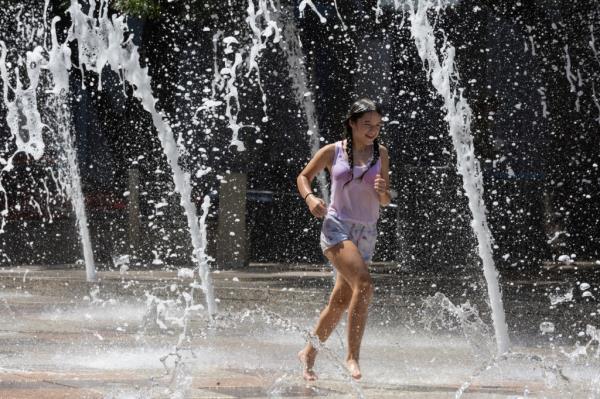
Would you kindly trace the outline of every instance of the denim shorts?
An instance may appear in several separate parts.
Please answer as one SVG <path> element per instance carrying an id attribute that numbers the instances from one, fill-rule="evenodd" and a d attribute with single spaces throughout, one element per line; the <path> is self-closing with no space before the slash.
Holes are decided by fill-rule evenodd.
<path id="1" fill-rule="evenodd" d="M 350 240 L 356 245 L 362 257 L 365 262 L 371 262 L 375 248 L 377 235 L 377 224 L 364 224 L 341 220 L 334 215 L 328 214 L 325 218 L 323 222 L 320 238 L 320 244 L 323 252 L 345 240 Z"/>

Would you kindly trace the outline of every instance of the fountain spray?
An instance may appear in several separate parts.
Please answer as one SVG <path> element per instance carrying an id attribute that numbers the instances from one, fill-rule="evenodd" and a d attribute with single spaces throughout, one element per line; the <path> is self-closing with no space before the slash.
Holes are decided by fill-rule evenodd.
<path id="1" fill-rule="evenodd" d="M 438 94 L 444 99 L 444 107 L 447 113 L 445 119 L 449 124 L 449 130 L 457 156 L 457 163 L 458 171 L 463 177 L 463 187 L 468 198 L 468 202 L 473 218 L 471 224 L 478 241 L 478 252 L 483 264 L 484 274 L 487 283 L 498 352 L 499 356 L 509 351 L 510 345 L 498 277 L 498 272 L 494 264 L 492 246 L 493 239 L 487 221 L 485 204 L 483 200 L 483 181 L 479 163 L 474 152 L 473 139 L 470 132 L 470 126 L 472 111 L 466 100 L 462 95 L 462 91 L 452 87 L 452 83 L 458 80 L 458 74 L 454 67 L 454 61 L 455 49 L 446 41 L 442 47 L 443 58 L 441 63 L 437 53 L 434 32 L 426 14 L 434 5 L 432 0 L 418 0 L 416 12 L 413 3 L 409 1 L 411 32 L 420 57 L 427 66 L 426 72 Z"/>
<path id="2" fill-rule="evenodd" d="M 198 222 L 196 207 L 191 198 L 190 174 L 185 172 L 179 164 L 178 148 L 171 128 L 163 116 L 156 108 L 156 100 L 152 94 L 151 81 L 146 68 L 141 68 L 138 48 L 132 43 L 132 36 L 125 40 L 125 34 L 127 27 L 124 16 L 108 16 L 108 4 L 106 0 L 100 0 L 96 18 L 94 15 L 96 4 L 95 0 L 90 0 L 88 14 L 84 13 L 80 4 L 76 0 L 72 0 L 68 11 L 73 21 L 66 42 L 77 41 L 80 71 L 89 70 L 97 73 L 99 89 L 102 84 L 100 77 L 105 66 L 109 66 L 122 80 L 131 83 L 134 96 L 140 100 L 144 109 L 150 113 L 165 155 L 172 170 L 175 189 L 180 195 L 180 202 L 185 211 L 193 247 L 193 257 L 197 264 L 198 273 L 202 280 L 202 287 L 205 297 L 209 314 L 213 315 L 217 312 L 209 266 L 206 261 L 204 240 L 202 230 Z"/>

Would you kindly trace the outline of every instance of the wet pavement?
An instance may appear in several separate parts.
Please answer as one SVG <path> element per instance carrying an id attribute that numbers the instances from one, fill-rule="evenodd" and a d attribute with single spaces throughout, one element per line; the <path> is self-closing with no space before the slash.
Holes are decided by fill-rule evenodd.
<path id="1" fill-rule="evenodd" d="M 185 299 L 203 303 L 199 290 L 189 297 L 191 279 L 178 277 L 175 271 L 99 271 L 99 282 L 87 283 L 83 269 L 34 266 L 0 269 L 0 398 L 312 398 L 316 397 L 419 398 L 600 398 L 600 352 L 592 328 L 598 320 L 598 302 L 575 291 L 570 300 L 567 294 L 573 286 L 580 291 L 581 277 L 541 278 L 535 281 L 508 280 L 504 282 L 507 317 L 513 345 L 511 354 L 493 361 L 495 350 L 487 320 L 480 278 L 457 273 L 419 275 L 399 272 L 382 264 L 373 270 L 376 291 L 363 344 L 361 365 L 365 376 L 360 383 L 352 383 L 343 369 L 344 343 L 344 321 L 317 359 L 318 382 L 307 384 L 300 377 L 300 366 L 295 356 L 325 303 L 333 280 L 331 270 L 321 266 L 255 265 L 244 271 L 221 271 L 213 274 L 220 312 L 211 322 L 201 309 L 189 314 L 188 335 L 177 345 L 182 330 Z M 458 322 L 432 298 L 449 298 L 465 318 Z M 555 331 L 540 333 L 540 323 L 551 321 Z M 481 309 L 480 319 L 468 311 L 467 301 Z M 546 295 L 547 288 L 555 295 L 554 306 Z M 589 291 L 595 293 L 596 284 L 591 280 Z M 433 297 L 437 291 L 445 296 Z"/>

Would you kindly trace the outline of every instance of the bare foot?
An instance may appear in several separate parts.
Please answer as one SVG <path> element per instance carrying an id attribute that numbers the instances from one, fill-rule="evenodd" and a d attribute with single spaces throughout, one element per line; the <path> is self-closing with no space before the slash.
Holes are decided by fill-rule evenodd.
<path id="1" fill-rule="evenodd" d="M 362 375 L 357 361 L 353 359 L 349 360 L 347 360 L 347 368 L 350 373 L 352 378 L 356 380 L 357 380 L 361 379 Z"/>
<path id="2" fill-rule="evenodd" d="M 298 353 L 298 357 L 303 366 L 303 378 L 307 381 L 313 381 L 317 380 L 317 375 L 314 373 L 313 368 L 317 353 L 317 351 L 313 348 L 307 347 Z"/>

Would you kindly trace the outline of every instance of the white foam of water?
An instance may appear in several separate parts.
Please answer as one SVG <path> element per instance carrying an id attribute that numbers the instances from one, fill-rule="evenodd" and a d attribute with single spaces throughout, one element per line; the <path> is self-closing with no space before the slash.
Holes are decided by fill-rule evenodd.
<path id="1" fill-rule="evenodd" d="M 541 99 L 540 100 L 542 108 L 542 117 L 547 118 L 549 114 L 547 106 L 547 99 L 545 91 L 546 89 L 543 87 L 541 87 L 537 90 L 540 95 Z"/>
<path id="2" fill-rule="evenodd" d="M 372 328 L 367 330 L 363 344 L 361 362 L 364 375 L 364 383 L 391 386 L 395 385 L 452 386 L 465 379 L 477 365 L 470 353 L 470 347 L 466 341 L 456 337 L 450 338 L 444 336 L 434 339 L 411 334 L 400 334 L 393 328 L 382 329 Z M 300 369 L 296 356 L 300 337 L 287 331 L 280 331 L 266 327 L 248 331 L 224 330 L 209 338 L 210 345 L 194 345 L 193 354 L 187 352 L 183 355 L 190 372 L 209 372 L 225 369 L 263 371 L 267 373 L 287 373 L 299 379 Z M 159 368 L 152 353 L 160 353 L 161 348 L 151 347 L 144 350 L 128 348 L 105 352 L 100 346 L 97 350 L 80 352 L 74 351 L 63 358 L 55 359 L 70 365 L 87 366 L 100 369 L 149 369 L 146 360 L 150 360 L 152 368 Z M 507 386 L 513 389 L 530 385 L 544 386 L 547 372 L 524 356 L 508 359 L 489 369 L 484 369 L 476 377 L 478 384 L 485 385 Z M 564 370 L 574 385 L 590 381 L 595 372 L 584 365 L 567 365 Z M 339 381 L 343 379 L 336 367 L 324 355 L 317 357 L 316 370 L 321 378 Z M 124 354 L 122 361 L 115 357 L 119 352 Z"/>
<path id="3" fill-rule="evenodd" d="M 244 143 L 239 138 L 239 132 L 244 126 L 237 121 L 237 116 L 241 107 L 239 102 L 238 91 L 236 84 L 237 74 L 237 69 L 242 63 L 242 57 L 241 53 L 236 53 L 234 57 L 234 61 L 227 60 L 227 63 L 225 67 L 220 69 L 219 76 L 223 81 L 226 89 L 224 96 L 226 107 L 225 114 L 229 122 L 228 126 L 232 131 L 232 137 L 230 145 L 235 146 L 239 152 L 245 150 Z M 235 112 L 232 112 L 232 104 L 235 104 Z"/>
<path id="4" fill-rule="evenodd" d="M 240 138 L 240 131 L 245 128 L 250 128 L 259 131 L 259 127 L 252 125 L 244 125 L 237 120 L 241 108 L 237 83 L 238 77 L 238 70 L 244 62 L 245 49 L 235 50 L 241 44 L 234 36 L 223 37 L 222 42 L 225 46 L 223 52 L 227 55 L 233 54 L 228 58 L 223 58 L 224 66 L 219 67 L 217 54 L 219 47 L 219 41 L 224 34 L 220 29 L 213 36 L 214 66 L 214 76 L 211 86 L 212 98 L 204 98 L 201 105 L 195 112 L 194 119 L 198 121 L 198 112 L 208 112 L 217 117 L 216 108 L 225 103 L 225 113 L 228 123 L 228 128 L 232 130 L 231 146 L 235 146 L 238 151 L 245 151 L 245 144 Z M 245 75 L 247 79 L 254 71 L 261 94 L 263 106 L 263 122 L 268 121 L 267 110 L 267 101 L 266 94 L 263 88 L 258 61 L 262 52 L 266 49 L 268 40 L 272 38 L 273 43 L 278 43 L 281 37 L 280 29 L 272 15 L 276 11 L 272 1 L 258 0 L 256 6 L 253 0 L 248 0 L 247 14 L 246 21 L 252 33 L 251 37 L 252 43 L 246 58 L 247 70 Z M 219 94 L 222 100 L 216 100 Z"/>
<path id="5" fill-rule="evenodd" d="M 600 125 L 600 101 L 597 96 L 595 86 L 595 82 L 592 82 L 592 98 L 595 105 L 598 111 L 598 116 L 596 119 L 596 120 Z"/>
<path id="6" fill-rule="evenodd" d="M 458 74 L 454 69 L 454 59 L 455 49 L 446 41 L 442 48 L 443 59 L 441 63 L 438 56 L 435 40 L 435 34 L 428 20 L 427 12 L 435 6 L 431 0 L 418 0 L 416 11 L 413 3 L 409 3 L 410 10 L 411 34 L 414 40 L 420 57 L 427 66 L 427 74 L 437 92 L 444 100 L 444 107 L 447 113 L 445 118 L 449 125 L 449 130 L 457 156 L 457 162 L 458 172 L 463 176 L 463 187 L 467 196 L 473 219 L 471 225 L 477 238 L 479 254 L 483 264 L 484 274 L 487 283 L 498 350 L 499 355 L 509 350 L 510 344 L 498 279 L 498 273 L 495 267 L 492 252 L 492 237 L 487 222 L 485 205 L 483 199 L 483 182 L 479 163 L 474 153 L 473 139 L 470 133 L 471 110 L 461 92 L 451 86 L 458 80 Z"/>
<path id="7" fill-rule="evenodd" d="M 308 130 L 307 133 L 312 156 L 320 149 L 321 144 L 321 140 L 314 102 L 314 96 L 309 88 L 309 84 L 306 72 L 305 62 L 305 58 L 297 29 L 292 17 L 293 13 L 289 10 L 287 15 L 278 14 L 280 25 L 284 24 L 283 33 L 284 40 L 279 41 L 280 46 L 287 56 L 288 70 L 293 83 L 293 86 L 297 103 L 303 108 Z M 326 175 L 322 173 L 317 176 L 320 191 L 324 201 L 329 203 L 329 193 Z M 285 22 L 281 21 L 285 18 Z"/>
<path id="8" fill-rule="evenodd" d="M 201 287 L 205 295 L 209 314 L 217 313 L 206 250 L 206 239 L 202 236 L 206 233 L 198 223 L 196 207 L 191 198 L 190 175 L 182 169 L 179 163 L 178 147 L 170 126 L 156 108 L 156 100 L 153 96 L 147 68 L 141 68 L 138 49 L 134 44 L 131 36 L 125 41 L 125 33 L 128 29 L 124 16 L 108 16 L 108 2 L 103 0 L 99 2 L 98 17 L 95 16 L 96 1 L 90 0 L 90 8 L 86 15 L 76 0 L 72 0 L 68 11 L 73 21 L 66 42 L 77 42 L 81 72 L 88 70 L 98 73 L 98 85 L 101 89 L 101 73 L 107 65 L 124 80 L 130 83 L 133 88 L 134 96 L 139 99 L 144 109 L 150 113 L 165 155 L 172 170 L 175 189 L 180 195 L 180 202 L 185 212 L 194 250 L 193 255 L 202 280 Z"/>
<path id="9" fill-rule="evenodd" d="M 337 0 L 334 0 L 334 4 L 338 18 L 340 21 L 342 25 L 342 30 L 347 30 L 348 28 L 343 19 L 339 11 Z M 379 5 L 379 0 L 378 1 L 378 7 Z"/>
<path id="10" fill-rule="evenodd" d="M 69 71 L 72 67 L 71 60 L 71 50 L 67 43 L 59 43 L 58 40 L 56 30 L 56 24 L 60 21 L 60 17 L 54 17 L 52 21 L 51 34 L 51 40 L 52 46 L 49 52 L 49 57 L 47 65 L 45 67 L 51 72 L 54 85 L 53 89 L 50 91 L 54 94 L 59 94 L 64 91 L 69 92 Z"/>
<path id="11" fill-rule="evenodd" d="M 30 293 L 19 290 L 9 291 L 5 289 L 3 289 L 0 293 L 0 298 L 25 298 L 34 296 Z"/>
<path id="12" fill-rule="evenodd" d="M 23 151 L 38 160 L 44 152 L 45 146 L 41 130 L 50 127 L 41 122 L 37 101 L 37 92 L 42 69 L 49 69 L 55 87 L 48 92 L 55 94 L 44 105 L 52 111 L 56 122 L 55 135 L 62 144 L 61 149 L 66 154 L 68 174 L 71 178 L 69 184 L 72 203 L 76 214 L 86 265 L 87 281 L 95 280 L 95 269 L 83 201 L 83 197 L 75 155 L 70 136 L 70 122 L 65 97 L 68 92 L 68 70 L 71 66 L 70 61 L 71 52 L 67 44 L 59 44 L 55 33 L 56 22 L 61 19 L 57 17 L 52 20 L 52 47 L 46 60 L 43 48 L 39 46 L 27 54 L 26 70 L 30 82 L 28 87 L 24 88 L 15 69 L 16 87 L 10 86 L 6 62 L 6 48 L 2 42 L 2 55 L 0 59 L 0 70 L 4 84 L 4 102 L 8 109 L 7 120 L 17 147 L 15 151 L 5 164 L 0 174 L 12 169 L 12 157 Z M 46 200 L 47 212 L 50 222 L 54 219 L 49 208 L 50 200 L 50 193 L 44 178 L 42 182 L 47 196 Z M 44 10 L 44 27 L 46 24 L 48 1 L 46 0 Z M 30 199 L 41 215 L 42 211 L 37 201 Z M 0 190 L 6 195 L 0 180 Z M 44 44 L 46 41 L 46 30 L 44 30 Z M 5 197 L 6 211 L 9 207 Z M 2 233 L 5 221 L 2 219 Z M 58 183 L 53 174 L 54 182 Z"/>
<path id="13" fill-rule="evenodd" d="M 40 159 L 44 151 L 44 145 L 42 137 L 42 131 L 45 126 L 41 120 L 37 104 L 37 89 L 44 60 L 42 47 L 37 47 L 32 51 L 27 51 L 25 64 L 27 78 L 29 85 L 25 88 L 17 66 L 15 67 L 14 74 L 16 86 L 12 86 L 6 61 L 7 49 L 3 41 L 0 41 L 1 50 L 0 59 L 0 72 L 3 82 L 3 90 L 4 102 L 7 108 L 7 121 L 11 134 L 11 138 L 14 138 L 17 148 L 14 154 L 7 160 L 4 170 L 8 171 L 12 169 L 12 158 L 18 153 L 23 152 L 31 156 L 36 160 Z"/>
<path id="14" fill-rule="evenodd" d="M 469 377 L 474 369 L 480 370 L 469 382 L 484 385 L 503 387 L 513 390 L 522 387 L 542 387 L 565 393 L 571 389 L 592 390 L 597 370 L 591 354 L 580 351 L 571 361 L 567 356 L 551 358 L 551 353 L 544 351 L 549 359 L 541 359 L 535 355 L 539 350 L 535 348 L 513 348 L 523 355 L 510 357 L 483 368 L 472 355 L 469 342 L 459 336 L 415 334 L 395 326 L 383 327 L 371 324 L 366 330 L 361 353 L 361 364 L 364 375 L 364 384 L 388 387 L 413 385 L 426 387 L 453 386 Z M 286 383 L 298 383 L 301 373 L 296 354 L 303 342 L 300 325 L 312 325 L 312 320 L 279 318 L 268 312 L 247 312 L 231 316 L 231 322 L 210 327 L 207 335 L 193 337 L 189 344 L 190 350 L 180 350 L 181 364 L 187 368 L 185 372 L 180 370 L 176 377 L 183 381 L 195 372 L 218 372 L 222 370 L 250 370 L 272 376 L 289 375 Z M 141 335 L 131 347 L 123 343 L 120 336 L 112 337 L 100 332 L 105 338 L 89 343 L 90 336 L 85 335 L 81 343 L 76 341 L 54 353 L 50 363 L 43 357 L 47 350 L 42 346 L 34 359 L 25 359 L 30 364 L 52 364 L 59 368 L 82 368 L 104 370 L 157 370 L 162 370 L 161 355 L 172 352 L 172 348 L 160 344 L 162 335 L 150 334 Z M 346 377 L 323 351 L 317 359 L 316 370 L 322 379 L 346 383 Z M 337 348 L 329 342 L 328 349 L 340 359 L 345 355 L 343 348 Z M 95 311 L 82 307 L 77 314 Z M 173 365 L 175 356 L 166 359 L 167 365 Z M 566 383 L 561 374 L 568 376 Z M 555 394 L 546 397 L 560 397 Z M 119 342 L 110 342 L 116 338 Z"/>
<path id="15" fill-rule="evenodd" d="M 52 361 L 66 368 L 73 367 L 104 370 L 138 370 L 161 369 L 163 366 L 159 359 L 170 348 L 166 347 L 115 348 L 108 349 L 98 345 L 95 350 L 91 351 L 85 348 L 71 348 L 71 350 L 63 353 L 59 353 L 53 356 Z"/>
<path id="16" fill-rule="evenodd" d="M 555 305 L 566 302 L 569 302 L 573 300 L 573 289 L 570 289 L 569 291 L 563 294 L 558 293 L 554 294 L 549 294 L 549 297 L 551 305 Z"/>
<path id="17" fill-rule="evenodd" d="M 141 304 L 135 305 L 119 302 L 108 302 L 101 306 L 95 305 L 72 307 L 74 308 L 59 308 L 49 311 L 41 313 L 38 317 L 42 320 L 61 321 L 74 321 L 97 322 L 124 322 L 137 323 L 141 322 L 145 307 Z"/>
<path id="18" fill-rule="evenodd" d="M 312 1 L 313 0 L 302 0 L 298 6 L 300 17 L 303 18 L 304 16 L 304 12 L 307 5 L 313 10 L 318 17 L 321 23 L 326 23 L 327 19 L 320 13 Z"/>
<path id="19" fill-rule="evenodd" d="M 0 76 L 3 82 L 3 98 L 7 111 L 6 119 L 11 135 L 10 139 L 16 144 L 16 151 L 7 159 L 1 159 L 2 169 L 0 175 L 13 169 L 13 157 L 20 153 L 28 154 L 38 161 L 44 153 L 44 144 L 42 136 L 42 132 L 45 126 L 42 122 L 37 103 L 37 89 L 44 59 L 42 47 L 38 46 L 32 51 L 28 51 L 26 55 L 25 69 L 29 85 L 25 88 L 18 69 L 15 65 L 14 76 L 15 86 L 12 85 L 6 58 L 8 51 L 4 42 L 0 40 Z M 2 214 L 2 218 L 0 226 L 0 233 L 4 233 L 5 218 L 8 213 L 8 199 L 7 194 L 0 179 L 0 191 L 3 195 L 5 204 Z"/>
<path id="20" fill-rule="evenodd" d="M 66 158 L 66 173 L 69 177 L 69 181 L 68 188 L 72 206 L 75 212 L 80 240 L 81 241 L 86 269 L 86 278 L 88 282 L 96 281 L 97 277 L 90 234 L 88 226 L 85 204 L 78 164 L 76 151 L 74 147 L 70 126 L 71 115 L 67 106 L 68 82 L 66 87 L 63 87 L 64 82 L 55 80 L 55 90 L 56 95 L 48 100 L 47 106 L 54 116 L 57 123 L 55 128 L 59 130 L 55 134 L 60 142 L 60 147 L 64 153 Z M 55 43 L 56 35 L 54 31 L 52 32 L 53 43 Z M 57 62 L 64 67 L 65 64 L 61 62 L 62 58 Z"/>
<path id="21" fill-rule="evenodd" d="M 262 85 L 260 71 L 257 59 L 261 52 L 266 49 L 268 39 L 273 36 L 273 43 L 277 43 L 281 40 L 280 29 L 276 22 L 272 19 L 269 3 L 265 0 L 259 0 L 256 8 L 254 4 L 254 0 L 248 0 L 248 4 L 247 11 L 248 15 L 245 22 L 250 26 L 252 33 L 252 44 L 247 61 L 248 65 L 248 70 L 245 77 L 249 77 L 253 70 L 255 71 L 259 88 L 261 92 L 261 97 L 263 104 L 263 114 L 264 112 L 263 122 L 268 121 L 267 112 L 267 103 L 266 94 Z M 259 27 L 260 23 L 259 19 L 263 20 L 264 30 Z"/>
<path id="22" fill-rule="evenodd" d="M 582 84 L 581 78 L 579 70 L 577 72 L 578 76 L 574 75 L 571 68 L 572 66 L 571 58 L 569 54 L 568 44 L 564 46 L 565 54 L 565 71 L 566 77 L 570 85 L 570 91 L 576 94 L 577 97 L 575 103 L 575 109 L 578 113 L 580 110 L 580 97 L 583 93 L 582 91 L 577 89 L 576 81 L 578 81 L 579 86 L 583 85 Z"/>
<path id="23" fill-rule="evenodd" d="M 594 34 L 594 24 L 590 24 L 589 26 L 590 32 L 590 40 L 588 43 L 590 47 L 591 48 L 595 58 L 599 65 L 600 67 L 600 57 L 595 45 L 596 41 Z"/>

